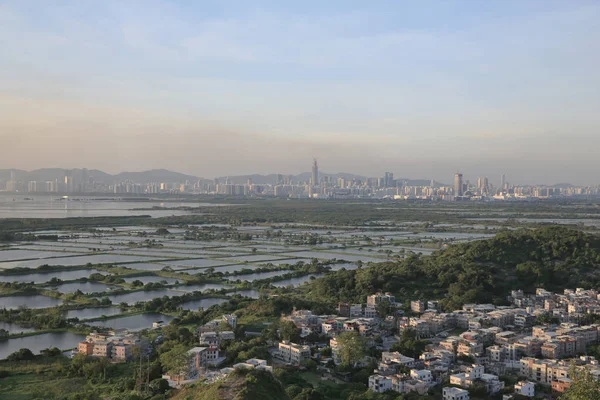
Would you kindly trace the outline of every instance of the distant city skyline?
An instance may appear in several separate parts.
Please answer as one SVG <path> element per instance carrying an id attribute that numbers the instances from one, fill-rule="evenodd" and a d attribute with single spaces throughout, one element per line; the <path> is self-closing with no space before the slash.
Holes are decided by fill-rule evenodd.
<path id="1" fill-rule="evenodd" d="M 458 169 L 471 181 L 485 175 L 497 186 L 502 172 L 510 183 L 550 184 L 564 181 L 579 185 L 598 183 L 600 136 L 600 82 L 597 71 L 600 64 L 600 2 L 587 0 L 532 0 L 524 2 L 486 1 L 353 2 L 334 0 L 326 2 L 228 1 L 193 2 L 157 0 L 142 2 L 35 2 L 28 0 L 6 0 L 0 7 L 0 37 L 4 38 L 0 55 L 0 140 L 2 147 L 1 168 L 33 169 L 47 167 L 87 166 L 112 173 L 163 168 L 208 177 L 257 173 L 294 173 L 307 170 L 307 159 L 319 158 L 320 169 L 378 176 L 387 170 L 401 177 L 420 177 L 449 182 Z"/>
<path id="2" fill-rule="evenodd" d="M 56 169 L 64 171 L 65 175 L 61 179 L 67 183 L 70 177 L 70 171 L 81 170 L 86 178 L 95 170 L 112 175 L 144 173 L 154 171 L 163 171 L 186 175 L 196 178 L 210 180 L 251 176 L 292 176 L 297 177 L 303 175 L 307 176 L 306 182 L 312 184 L 316 178 L 317 182 L 324 176 L 349 175 L 360 177 L 367 179 L 374 178 L 380 178 L 388 186 L 392 186 L 391 182 L 404 180 L 423 181 L 450 186 L 456 190 L 467 182 L 478 187 L 487 186 L 488 182 L 496 188 L 501 189 L 507 184 L 525 186 L 551 186 L 563 184 L 570 184 L 576 186 L 600 186 L 600 183 L 592 182 L 578 184 L 570 181 L 528 182 L 522 182 L 517 179 L 512 179 L 504 173 L 491 176 L 480 174 L 463 174 L 461 170 L 450 173 L 440 179 L 424 176 L 406 176 L 401 173 L 385 172 L 378 174 L 366 174 L 359 171 L 322 171 L 317 159 L 313 159 L 309 168 L 290 173 L 285 173 L 278 171 L 263 173 L 249 171 L 244 173 L 236 174 L 220 174 L 213 176 L 208 176 L 204 174 L 198 174 L 164 168 L 157 168 L 135 171 L 120 171 L 112 172 L 98 168 L 76 167 L 71 168 L 53 167 L 46 167 L 37 169 L 5 168 L 0 168 L 0 172 L 5 171 L 10 171 L 10 177 L 6 179 L 22 181 L 15 171 L 22 171 L 26 173 L 32 173 L 36 171 Z M 0 174 L 0 182 L 3 179 Z M 481 185 L 483 180 L 485 184 Z"/>

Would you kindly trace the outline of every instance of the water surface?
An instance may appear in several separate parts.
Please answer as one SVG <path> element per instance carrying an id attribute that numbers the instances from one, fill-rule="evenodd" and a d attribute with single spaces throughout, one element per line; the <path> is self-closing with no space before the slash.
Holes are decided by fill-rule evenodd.
<path id="1" fill-rule="evenodd" d="M 112 318 L 107 320 L 90 322 L 89 324 L 94 326 L 106 328 L 119 329 L 126 329 L 130 331 L 136 331 L 144 329 L 151 329 L 153 322 L 162 321 L 165 323 L 169 323 L 174 317 L 155 313 L 150 313 L 146 314 L 141 314 L 130 316 L 116 318 Z"/>
<path id="2" fill-rule="evenodd" d="M 84 336 L 75 334 L 70 332 L 62 332 L 54 333 L 48 333 L 20 338 L 11 339 L 4 341 L 0 341 L 0 359 L 4 359 L 9 355 L 23 348 L 27 348 L 35 354 L 39 354 L 40 351 L 51 347 L 56 347 L 62 350 L 76 348 L 79 342 L 85 339 Z"/>

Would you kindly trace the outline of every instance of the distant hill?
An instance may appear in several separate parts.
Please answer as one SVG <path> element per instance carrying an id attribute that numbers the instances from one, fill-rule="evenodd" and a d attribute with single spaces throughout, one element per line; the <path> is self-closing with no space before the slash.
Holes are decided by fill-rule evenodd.
<path id="1" fill-rule="evenodd" d="M 161 182 L 174 182 L 197 181 L 199 178 L 195 176 L 185 174 L 171 171 L 164 169 L 156 169 L 152 170 L 139 172 L 123 172 L 116 175 L 113 178 L 118 181 L 130 180 L 138 183 Z"/>
<path id="2" fill-rule="evenodd" d="M 573 185 L 569 183 L 558 183 L 551 186 L 553 188 L 560 188 L 562 189 L 569 188 L 573 187 Z"/>
<path id="3" fill-rule="evenodd" d="M 227 400 L 231 399 L 242 400 L 290 400 L 282 385 L 271 373 L 256 370 L 244 371 L 246 370 L 232 372 L 226 379 L 208 385 L 198 384 L 185 387 L 170 399 L 175 400 Z"/>
<path id="4" fill-rule="evenodd" d="M 160 169 L 138 172 L 123 172 L 116 175 L 112 175 L 99 170 L 92 169 L 87 171 L 87 176 L 92 178 L 98 182 L 110 183 L 130 180 L 138 183 L 161 182 L 175 182 L 196 181 L 200 178 L 193 176 L 171 171 L 164 169 Z M 70 174 L 75 180 L 81 180 L 84 175 L 84 170 L 79 168 L 72 169 L 52 168 L 45 168 L 29 171 L 13 169 L 4 169 L 0 170 L 0 180 L 7 180 L 11 179 L 11 172 L 14 172 L 16 180 L 25 182 L 32 181 L 63 181 L 66 174 Z"/>
<path id="5" fill-rule="evenodd" d="M 441 298 L 440 304 L 445 311 L 457 310 L 465 303 L 493 303 L 502 306 L 511 290 L 520 289 L 530 293 L 539 288 L 561 293 L 565 288 L 596 288 L 600 283 L 600 237 L 564 227 L 552 226 L 536 229 L 524 229 L 499 233 L 493 238 L 452 245 L 429 256 L 421 257 L 410 255 L 403 260 L 385 262 L 363 269 L 337 271 L 315 280 L 303 288 L 314 301 L 327 302 L 330 298 L 336 301 L 355 302 L 374 292 L 402 293 L 406 297 L 397 296 L 396 300 L 407 301 L 416 293 L 425 298 Z"/>

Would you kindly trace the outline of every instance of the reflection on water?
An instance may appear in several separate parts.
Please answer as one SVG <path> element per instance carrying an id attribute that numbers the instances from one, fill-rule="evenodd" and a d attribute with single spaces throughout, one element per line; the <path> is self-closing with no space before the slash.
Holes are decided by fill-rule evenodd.
<path id="1" fill-rule="evenodd" d="M 75 334 L 70 332 L 60 332 L 58 333 L 48 333 L 20 338 L 11 339 L 4 341 L 0 341 L 0 359 L 4 359 L 9 355 L 17 351 L 22 348 L 27 348 L 37 355 L 41 350 L 52 347 L 56 347 L 62 350 L 65 350 L 77 347 L 78 343 L 85 338 L 84 336 Z"/>
<path id="2" fill-rule="evenodd" d="M 201 307 L 205 309 L 211 307 L 211 306 L 220 304 L 229 301 L 225 298 L 203 298 L 205 299 L 194 300 L 183 303 L 181 307 L 186 310 L 191 310 L 196 311 Z"/>
<path id="3" fill-rule="evenodd" d="M 38 273 L 22 275 L 0 275 L 0 282 L 25 282 L 44 283 L 50 281 L 54 277 L 64 281 L 85 278 L 94 273 L 99 273 L 100 271 L 93 269 L 89 270 L 83 269 L 84 270 L 61 271 L 42 273 Z M 106 271 L 101 273 L 106 274 Z"/>
<path id="4" fill-rule="evenodd" d="M 171 321 L 174 317 L 155 313 L 150 313 L 146 314 L 142 314 L 118 318 L 109 319 L 104 321 L 99 321 L 91 322 L 90 325 L 107 328 L 118 329 L 126 329 L 131 331 L 135 331 L 152 328 L 153 322 L 160 321 L 167 323 Z"/>
<path id="5" fill-rule="evenodd" d="M 62 300 L 44 296 L 40 295 L 33 295 L 31 296 L 22 296 L 0 297 L 0 308 L 12 309 L 16 309 L 22 306 L 35 309 L 42 308 L 47 308 L 56 306 L 62 304 Z"/>
<path id="6" fill-rule="evenodd" d="M 277 287 L 284 287 L 289 285 L 296 286 L 303 284 L 311 280 L 311 277 L 319 278 L 323 274 L 313 274 L 309 275 L 300 277 L 287 279 L 280 281 L 274 282 L 273 285 Z"/>
<path id="7" fill-rule="evenodd" d="M 77 318 L 81 320 L 98 318 L 104 316 L 111 316 L 116 315 L 121 313 L 121 309 L 114 307 L 102 307 L 100 308 L 91 308 L 83 309 L 69 310 L 64 313 L 64 318 L 67 319 L 73 318 Z"/>
<path id="8" fill-rule="evenodd" d="M 3 329 L 8 332 L 12 334 L 17 333 L 27 332 L 31 332 L 35 330 L 36 329 L 22 327 L 16 324 L 7 322 L 1 322 L 0 320 L 0 329 Z"/>

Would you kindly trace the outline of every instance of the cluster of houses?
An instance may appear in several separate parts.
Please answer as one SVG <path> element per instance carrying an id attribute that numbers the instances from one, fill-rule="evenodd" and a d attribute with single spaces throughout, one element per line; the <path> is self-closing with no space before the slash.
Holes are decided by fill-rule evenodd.
<path id="1" fill-rule="evenodd" d="M 474 385 L 484 386 L 488 393 L 498 393 L 506 384 L 499 379 L 499 375 L 511 375 L 526 378 L 514 385 L 514 393 L 523 396 L 534 397 L 536 384 L 548 385 L 556 395 L 566 391 L 571 385 L 570 372 L 574 368 L 587 369 L 590 374 L 600 380 L 600 365 L 594 357 L 584 356 L 587 346 L 600 343 L 600 324 L 581 324 L 592 314 L 600 314 L 600 296 L 596 290 L 568 289 L 562 294 L 555 294 L 539 288 L 535 294 L 526 296 L 522 291 L 513 291 L 508 299 L 514 305 L 500 308 L 489 304 L 466 304 L 463 309 L 448 313 L 439 313 L 436 302 L 411 301 L 411 311 L 417 316 L 396 318 L 398 330 L 413 329 L 419 338 L 428 338 L 431 344 L 417 361 L 398 354 L 393 354 L 393 362 L 389 353 L 384 352 L 379 367 L 369 379 L 369 387 L 376 392 L 391 390 L 403 393 L 407 391 L 425 392 L 430 387 L 447 378 L 452 386 L 443 388 L 443 399 L 469 399 L 468 389 Z M 536 318 L 543 316 L 555 320 L 556 324 L 535 325 Z M 456 362 L 457 358 L 471 360 L 473 364 L 466 366 Z M 407 385 L 400 385 L 401 381 L 411 382 Z"/>
<path id="2" fill-rule="evenodd" d="M 105 333 L 92 332 L 82 341 L 78 343 L 77 352 L 83 354 L 100 358 L 105 358 L 115 362 L 126 362 L 132 360 L 133 356 L 133 348 L 140 345 L 141 341 L 138 335 L 134 333 L 130 333 L 126 331 L 113 331 Z"/>
<path id="3" fill-rule="evenodd" d="M 418 392 L 423 395 L 436 386 L 448 381 L 450 386 L 441 388 L 444 400 L 469 400 L 469 389 L 476 387 L 489 393 L 510 392 L 499 376 L 511 376 L 523 378 L 513 388 L 514 393 L 528 397 L 534 397 L 536 384 L 549 385 L 557 395 L 570 388 L 572 368 L 584 368 L 600 379 L 600 365 L 594 357 L 584 356 L 587 346 L 600 343 L 600 324 L 585 324 L 591 314 L 600 314 L 600 296 L 595 290 L 569 289 L 558 295 L 539 288 L 535 294 L 527 295 L 518 290 L 512 292 L 508 299 L 513 305 L 500 307 L 489 304 L 465 304 L 462 309 L 443 314 L 437 301 L 414 300 L 410 303 L 411 315 L 405 314 L 390 293 L 377 293 L 367 297 L 366 305 L 339 303 L 336 315 L 315 315 L 309 310 L 293 310 L 291 314 L 282 316 L 283 320 L 291 321 L 297 328 L 303 344 L 312 340 L 309 336 L 317 337 L 328 336 L 332 354 L 330 358 L 313 356 L 309 345 L 283 341 L 273 344 L 272 355 L 275 363 L 298 366 L 313 358 L 324 366 L 331 362 L 337 365 L 341 364 L 341 345 L 338 336 L 345 332 L 356 332 L 363 336 L 368 346 L 375 347 L 382 351 L 381 361 L 368 380 L 370 390 L 381 393 L 391 390 L 400 393 Z M 222 341 L 235 340 L 236 315 L 224 315 L 198 328 L 199 346 L 190 350 L 190 366 L 185 376 L 165 377 L 178 384 L 201 377 L 217 381 L 238 368 L 253 368 L 272 370 L 265 360 L 251 359 L 228 368 L 220 368 L 225 358 L 220 355 Z M 99 334 L 90 334 L 78 347 L 80 353 L 125 361 L 131 358 L 131 348 L 140 340 L 133 335 Z M 390 350 L 405 329 L 414 331 L 418 339 L 427 339 L 429 343 L 424 353 L 417 359 Z M 542 325 L 535 324 L 541 319 L 555 322 Z"/>

